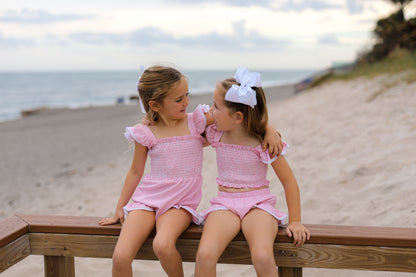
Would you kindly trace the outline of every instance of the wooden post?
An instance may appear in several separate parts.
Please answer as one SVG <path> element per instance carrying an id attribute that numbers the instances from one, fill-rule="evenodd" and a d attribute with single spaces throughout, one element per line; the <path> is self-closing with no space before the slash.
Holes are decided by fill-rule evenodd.
<path id="1" fill-rule="evenodd" d="M 44 263 L 45 277 L 75 277 L 74 257 L 58 256 L 44 256 Z"/>
<path id="2" fill-rule="evenodd" d="M 302 277 L 303 271 L 302 273 L 302 268 L 290 267 L 278 267 L 278 269 L 279 277 Z"/>

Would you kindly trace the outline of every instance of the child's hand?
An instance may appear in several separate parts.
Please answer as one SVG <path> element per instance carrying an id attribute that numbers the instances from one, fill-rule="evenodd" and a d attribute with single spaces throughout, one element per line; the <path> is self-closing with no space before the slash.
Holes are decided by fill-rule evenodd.
<path id="1" fill-rule="evenodd" d="M 306 240 L 310 240 L 310 235 L 309 231 L 304 225 L 299 222 L 291 222 L 286 229 L 286 232 L 289 237 L 293 237 L 295 246 L 298 247 L 304 244 Z"/>
<path id="2" fill-rule="evenodd" d="M 283 142 L 282 142 L 280 133 L 276 130 L 270 125 L 268 125 L 267 124 L 266 131 L 262 146 L 264 152 L 268 147 L 269 151 L 269 154 L 272 158 L 281 153 L 283 149 Z"/>
<path id="3" fill-rule="evenodd" d="M 122 209 L 121 210 L 117 210 L 115 214 L 112 218 L 105 218 L 100 221 L 99 220 L 99 224 L 103 226 L 104 225 L 110 225 L 115 224 L 119 222 L 122 224 L 124 223 L 124 213 Z"/>

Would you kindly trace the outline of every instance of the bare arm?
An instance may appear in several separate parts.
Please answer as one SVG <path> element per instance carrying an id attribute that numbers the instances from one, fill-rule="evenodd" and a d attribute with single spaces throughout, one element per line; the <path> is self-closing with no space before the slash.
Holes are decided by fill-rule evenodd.
<path id="1" fill-rule="evenodd" d="M 133 194 L 143 175 L 144 170 L 147 157 L 147 148 L 139 143 L 135 142 L 135 148 L 133 160 L 130 168 L 125 179 L 123 188 L 120 195 L 116 208 L 114 216 L 111 218 L 105 218 L 98 223 L 101 225 L 108 225 L 117 223 L 119 220 L 123 225 L 124 219 L 124 215 L 123 208 L 128 202 Z"/>
<path id="2" fill-rule="evenodd" d="M 281 156 L 271 164 L 276 174 L 283 186 L 285 191 L 285 195 L 288 208 L 289 216 L 289 224 L 286 230 L 289 237 L 294 237 L 294 243 L 297 247 L 304 244 L 305 240 L 310 238 L 310 234 L 308 229 L 301 223 L 301 211 L 300 196 L 299 187 L 292 171 L 284 156 Z"/>
<path id="3" fill-rule="evenodd" d="M 266 131 L 262 146 L 264 152 L 268 147 L 269 151 L 269 155 L 272 157 L 276 156 L 276 155 L 280 154 L 283 149 L 283 143 L 281 139 L 281 134 L 270 124 L 269 123 L 266 127 Z"/>

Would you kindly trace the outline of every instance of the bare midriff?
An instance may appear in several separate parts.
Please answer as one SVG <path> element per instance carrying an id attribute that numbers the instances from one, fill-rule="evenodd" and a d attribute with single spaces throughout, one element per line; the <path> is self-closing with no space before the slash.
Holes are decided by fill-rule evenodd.
<path id="1" fill-rule="evenodd" d="M 251 188 L 237 188 L 227 187 L 220 185 L 219 184 L 218 189 L 219 191 L 224 192 L 234 193 L 243 192 L 247 192 L 256 190 L 265 189 L 269 187 L 268 185 L 266 186 Z"/>

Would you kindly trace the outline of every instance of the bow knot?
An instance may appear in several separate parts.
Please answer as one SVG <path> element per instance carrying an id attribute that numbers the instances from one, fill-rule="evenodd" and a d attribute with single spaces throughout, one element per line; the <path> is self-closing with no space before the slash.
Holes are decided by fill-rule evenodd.
<path id="1" fill-rule="evenodd" d="M 233 85 L 227 92 L 225 96 L 225 100 L 232 102 L 245 104 L 253 108 L 257 103 L 255 90 L 252 89 L 252 87 L 260 87 L 262 86 L 261 82 L 260 73 L 256 72 L 250 72 L 247 68 L 243 67 L 238 67 L 234 77 L 240 85 Z"/>

